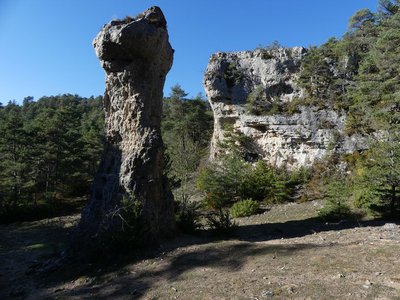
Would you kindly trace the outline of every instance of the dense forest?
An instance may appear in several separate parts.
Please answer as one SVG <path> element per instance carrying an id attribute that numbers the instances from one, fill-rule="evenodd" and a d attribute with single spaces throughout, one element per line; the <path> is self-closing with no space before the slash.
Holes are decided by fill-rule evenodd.
<path id="1" fill-rule="evenodd" d="M 169 96 L 164 99 L 162 130 L 168 164 L 167 172 L 174 190 L 178 222 L 192 229 L 197 227 L 198 210 L 202 208 L 211 213 L 208 217 L 211 226 L 231 226 L 230 217 L 247 215 L 258 211 L 260 204 L 267 205 L 288 201 L 305 201 L 317 199 L 327 199 L 327 203 L 320 216 L 339 218 L 347 217 L 355 212 L 370 215 L 383 215 L 387 213 L 398 218 L 400 174 L 400 2 L 383 0 L 377 13 L 364 9 L 359 11 L 350 18 L 348 30 L 341 39 L 332 38 L 319 47 L 310 47 L 302 63 L 298 84 L 306 93 L 305 97 L 293 101 L 290 108 L 280 107 L 278 113 L 289 114 L 296 110 L 294 106 L 309 105 L 341 111 L 347 115 L 346 134 L 358 133 L 369 137 L 369 148 L 355 153 L 341 156 L 329 155 L 309 169 L 291 170 L 277 169 L 262 162 L 247 162 L 241 150 L 241 137 L 229 137 L 226 147 L 230 147 L 230 154 L 217 163 L 209 163 L 207 159 L 213 121 L 211 109 L 201 95 L 191 100 L 179 85 L 173 87 Z M 12 101 L 0 108 L 0 210 L 3 222 L 23 209 L 43 206 L 52 207 L 80 199 L 86 199 L 90 191 L 90 185 L 102 152 L 103 130 L 103 115 L 101 107 L 101 97 L 84 98 L 74 95 L 62 95 L 50 97 L 44 97 L 35 102 L 31 97 L 25 98 L 21 106 Z M 193 196 L 200 194 L 203 201 L 193 201 Z"/>
<path id="2" fill-rule="evenodd" d="M 37 101 L 33 101 L 32 97 L 26 97 L 21 105 L 11 102 L 4 106 L 0 106 L 0 129 L 2 133 L 0 137 L 0 213 L 2 222 L 21 219 L 44 217 L 73 207 L 87 199 L 92 181 L 102 154 L 104 137 L 104 116 L 102 108 L 102 97 L 83 98 L 79 96 L 70 94 L 41 98 Z M 187 93 L 177 84 L 172 89 L 170 97 L 165 98 L 162 128 L 168 161 L 168 170 L 171 181 L 177 189 L 177 198 L 189 196 L 189 182 L 205 154 L 212 131 L 212 114 L 208 104 L 201 95 L 193 99 L 187 99 Z"/>
<path id="3" fill-rule="evenodd" d="M 36 102 L 30 97 L 25 98 L 22 105 L 18 105 L 14 102 L 10 102 L 5 106 L 0 108 L 0 211 L 3 217 L 1 221 L 6 221 L 8 216 L 12 219 L 14 214 L 24 214 L 33 208 L 48 213 L 58 207 L 67 205 L 69 200 L 78 198 L 87 195 L 102 152 L 103 130 L 104 117 L 102 111 L 101 97 L 87 99 L 74 95 L 62 95 L 51 97 L 43 97 Z"/>

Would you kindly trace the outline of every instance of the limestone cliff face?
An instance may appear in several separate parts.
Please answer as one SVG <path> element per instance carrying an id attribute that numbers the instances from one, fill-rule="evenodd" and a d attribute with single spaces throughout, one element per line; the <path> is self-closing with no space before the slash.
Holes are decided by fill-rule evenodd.
<path id="1" fill-rule="evenodd" d="M 214 113 L 214 131 L 211 146 L 211 158 L 213 159 L 225 151 L 220 146 L 226 137 L 228 130 L 244 135 L 252 141 L 247 150 L 250 158 L 261 158 L 277 166 L 297 167 L 310 165 L 317 159 L 321 158 L 329 152 L 348 153 L 364 147 L 365 140 L 359 136 L 347 136 L 344 132 L 345 114 L 337 111 L 306 106 L 299 107 L 295 113 L 278 114 L 273 112 L 274 105 L 280 105 L 289 103 L 297 98 L 302 98 L 304 93 L 296 84 L 296 79 L 299 73 L 302 59 L 307 52 L 305 48 L 299 47 L 289 49 L 279 48 L 270 50 L 262 49 L 251 51 L 232 53 L 217 53 L 211 57 L 204 76 L 203 86 Z M 249 102 L 255 99 L 259 109 L 261 107 L 262 113 L 256 113 L 249 108 Z"/>
<path id="2" fill-rule="evenodd" d="M 104 97 L 106 148 L 93 187 L 93 194 L 82 214 L 80 229 L 87 237 L 97 237 L 105 231 L 112 231 L 120 226 L 124 221 L 119 218 L 122 199 L 139 201 L 141 209 L 140 220 L 145 231 L 146 239 L 153 241 L 164 235 L 169 234 L 174 230 L 173 198 L 163 171 L 164 164 L 163 155 L 163 142 L 161 138 L 160 126 L 162 111 L 163 88 L 166 75 L 172 66 L 173 50 L 170 45 L 164 15 L 158 7 L 152 7 L 135 19 L 128 18 L 122 21 L 112 21 L 104 26 L 93 42 L 96 53 L 106 73 L 106 89 Z"/>

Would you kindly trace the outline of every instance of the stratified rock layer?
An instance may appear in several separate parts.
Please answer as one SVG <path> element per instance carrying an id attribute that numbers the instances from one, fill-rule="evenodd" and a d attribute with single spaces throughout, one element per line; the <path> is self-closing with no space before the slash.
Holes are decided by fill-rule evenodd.
<path id="1" fill-rule="evenodd" d="M 174 230 L 173 197 L 164 174 L 163 143 L 160 130 L 162 110 L 163 87 L 166 75 L 172 66 L 173 50 L 170 45 L 164 15 L 158 7 L 152 7 L 134 19 L 128 18 L 122 21 L 112 21 L 104 26 L 93 42 L 96 53 L 106 73 L 106 88 L 104 99 L 106 145 L 102 161 L 94 181 L 92 196 L 84 210 L 79 228 L 80 234 L 91 239 L 120 229 L 124 221 L 120 216 L 124 208 L 121 203 L 140 203 L 141 210 L 140 217 L 141 230 L 145 239 L 144 243 L 157 241 L 161 237 L 171 234 Z"/>
<path id="2" fill-rule="evenodd" d="M 287 103 L 302 98 L 304 93 L 296 84 L 296 80 L 299 73 L 302 59 L 307 52 L 305 48 L 299 47 L 294 48 L 260 49 L 253 51 L 230 53 L 216 53 L 210 59 L 204 78 L 203 84 L 209 101 L 214 113 L 214 131 L 211 143 L 211 160 L 227 151 L 219 145 L 226 139 L 227 129 L 246 136 L 252 140 L 247 150 L 250 158 L 263 159 L 276 166 L 284 166 L 290 168 L 302 166 L 309 166 L 317 159 L 323 158 L 327 153 L 349 153 L 365 147 L 365 138 L 358 136 L 347 136 L 344 131 L 346 116 L 343 112 L 307 106 L 300 107 L 296 113 L 288 114 L 276 114 L 267 111 L 276 103 Z M 246 106 L 250 94 L 257 90 L 261 88 L 266 111 L 259 115 L 251 114 Z"/>

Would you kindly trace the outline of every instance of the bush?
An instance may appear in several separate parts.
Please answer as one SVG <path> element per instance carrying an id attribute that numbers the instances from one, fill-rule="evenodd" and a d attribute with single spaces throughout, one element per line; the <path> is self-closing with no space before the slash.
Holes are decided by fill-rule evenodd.
<path id="1" fill-rule="evenodd" d="M 250 198 L 238 202 L 233 205 L 230 209 L 230 212 L 231 216 L 235 218 L 242 217 L 250 216 L 256 214 L 259 210 L 259 203 Z"/>
<path id="2" fill-rule="evenodd" d="M 241 199 L 251 198 L 258 201 L 263 201 L 269 204 L 280 203 L 293 199 L 299 186 L 301 186 L 307 179 L 308 174 L 305 169 L 294 170 L 290 173 L 283 169 L 273 168 L 263 161 L 258 161 L 256 166 L 250 169 L 240 185 L 240 195 Z"/>
<path id="3" fill-rule="evenodd" d="M 320 217 L 326 220 L 333 221 L 339 221 L 344 219 L 348 219 L 352 214 L 349 206 L 340 202 L 341 201 L 328 201 L 327 203 L 318 213 Z"/>
<path id="4" fill-rule="evenodd" d="M 333 178 L 337 178 L 342 171 L 338 167 L 340 161 L 338 155 L 331 155 L 321 159 L 315 161 L 309 172 L 309 177 L 305 185 L 303 193 L 301 197 L 302 202 L 314 200 L 319 200 L 324 199 L 328 192 L 328 188 Z"/>
<path id="5" fill-rule="evenodd" d="M 219 209 L 216 211 L 210 212 L 207 216 L 207 223 L 209 226 L 211 230 L 213 230 L 215 234 L 220 235 L 229 235 L 233 233 L 237 228 L 237 226 L 235 222 L 233 222 L 231 218 L 228 210 Z"/>
<path id="6" fill-rule="evenodd" d="M 178 226 L 182 232 L 191 234 L 201 227 L 201 225 L 199 221 L 200 215 L 199 211 L 200 207 L 200 203 L 187 200 L 182 201 L 175 201 L 176 207 L 176 222 Z"/>
<path id="7" fill-rule="evenodd" d="M 240 69 L 238 69 L 238 66 L 236 62 L 233 61 L 228 64 L 224 73 L 224 78 L 229 89 L 236 85 L 240 84 L 244 77 L 244 75 Z"/>
<path id="8" fill-rule="evenodd" d="M 319 216 L 325 220 L 338 221 L 344 219 L 348 219 L 352 214 L 351 210 L 348 204 L 346 203 L 351 195 L 349 186 L 346 181 L 338 179 L 333 179 L 327 186 L 327 191 L 326 196 L 327 200 L 326 204 L 319 212 Z"/>
<path id="9" fill-rule="evenodd" d="M 223 208 L 237 201 L 250 198 L 259 201 L 263 201 L 270 204 L 283 202 L 294 199 L 299 189 L 305 182 L 308 178 L 308 172 L 304 169 L 295 170 L 290 173 L 286 170 L 273 168 L 263 161 L 258 161 L 255 167 L 234 156 L 227 156 L 219 163 L 213 163 L 203 169 L 198 178 L 197 186 L 201 191 L 205 192 L 205 202 L 208 207 L 212 209 L 218 209 Z"/>
<path id="10" fill-rule="evenodd" d="M 103 230 L 104 234 L 103 243 L 107 243 L 103 247 L 111 251 L 120 251 L 124 248 L 124 250 L 132 250 L 140 246 L 141 241 L 144 241 L 143 244 L 154 242 L 146 239 L 145 234 L 148 225 L 141 222 L 142 208 L 141 202 L 131 195 L 123 195 L 120 206 L 116 206 L 114 210 L 107 215 L 111 220 L 105 223 L 106 224 L 112 224 L 117 227 L 109 227 L 106 225 Z"/>
<path id="11" fill-rule="evenodd" d="M 197 184 L 198 188 L 206 194 L 205 203 L 209 208 L 217 210 L 227 206 L 239 196 L 239 190 L 242 182 L 247 173 L 248 165 L 242 160 L 234 156 L 227 156 L 219 163 L 213 163 L 203 169 L 198 176 Z"/>
<path id="12" fill-rule="evenodd" d="M 269 109 L 271 105 L 272 104 L 268 102 L 266 98 L 266 94 L 264 86 L 260 83 L 253 91 L 248 94 L 246 101 L 246 109 L 249 114 L 256 115 L 261 115 L 266 114 L 266 113 Z"/>

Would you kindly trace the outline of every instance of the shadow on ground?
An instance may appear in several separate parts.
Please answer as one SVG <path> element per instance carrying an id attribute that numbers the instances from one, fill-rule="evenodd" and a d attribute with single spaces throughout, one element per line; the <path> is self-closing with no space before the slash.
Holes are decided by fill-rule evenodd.
<path id="1" fill-rule="evenodd" d="M 113 298 L 129 299 L 138 297 L 144 294 L 161 280 L 172 282 L 195 268 L 218 268 L 229 271 L 240 271 L 247 260 L 256 255 L 265 255 L 278 252 L 280 256 L 293 254 L 299 251 L 319 247 L 326 247 L 326 245 L 308 244 L 296 244 L 278 245 L 257 243 L 278 239 L 294 238 L 325 231 L 334 231 L 364 226 L 380 226 L 390 221 L 386 220 L 377 220 L 364 222 L 350 221 L 344 221 L 336 223 L 326 223 L 317 218 L 310 218 L 303 220 L 289 221 L 281 223 L 272 223 L 240 226 L 234 236 L 223 239 L 213 236 L 207 231 L 201 231 L 198 236 L 179 235 L 175 240 L 167 242 L 158 249 L 131 256 L 111 256 L 103 261 L 92 265 L 84 262 L 76 263 L 69 263 L 54 273 L 44 274 L 48 289 L 39 296 L 44 298 L 57 296 L 77 298 L 94 297 L 102 299 Z M 65 290 L 55 290 L 62 282 L 76 282 L 86 277 L 84 284 L 73 285 Z M 135 263 L 153 259 L 154 266 L 148 266 L 135 270 Z"/>

